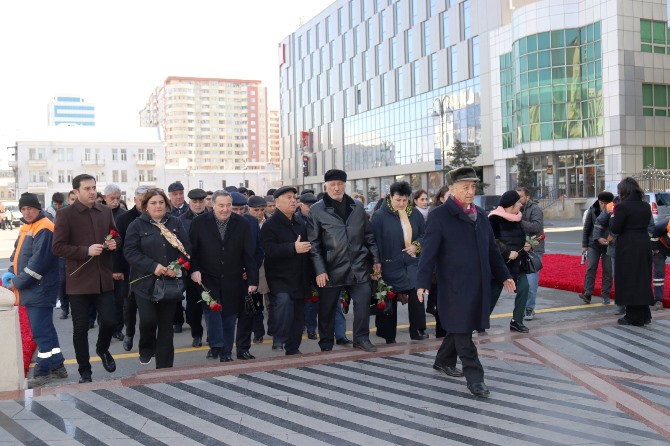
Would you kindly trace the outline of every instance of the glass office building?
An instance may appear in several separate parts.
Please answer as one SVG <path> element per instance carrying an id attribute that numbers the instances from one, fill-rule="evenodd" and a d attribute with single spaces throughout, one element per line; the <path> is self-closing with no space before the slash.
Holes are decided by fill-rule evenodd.
<path id="1" fill-rule="evenodd" d="M 449 165 L 451 153 L 458 144 L 477 156 L 478 173 L 489 186 L 485 192 L 498 194 L 516 186 L 516 159 L 525 150 L 533 166 L 537 196 L 558 195 L 583 203 L 605 188 L 612 189 L 623 176 L 637 174 L 649 165 L 663 169 L 669 168 L 670 133 L 665 130 L 670 111 L 670 40 L 666 1 L 595 2 L 588 0 L 339 0 L 280 42 L 282 169 L 284 183 L 321 189 L 323 173 L 332 167 L 345 169 L 349 176 L 349 192 L 359 191 L 370 200 L 387 192 L 392 181 L 405 180 L 432 193 L 442 185 L 444 165 Z"/>

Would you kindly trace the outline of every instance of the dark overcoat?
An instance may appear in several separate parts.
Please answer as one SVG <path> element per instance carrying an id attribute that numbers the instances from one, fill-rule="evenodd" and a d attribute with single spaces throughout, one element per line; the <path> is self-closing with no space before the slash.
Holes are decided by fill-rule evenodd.
<path id="1" fill-rule="evenodd" d="M 112 251 L 106 250 L 89 261 L 88 248 L 94 244 L 102 244 L 112 229 L 118 232 L 112 214 L 112 209 L 107 206 L 97 203 L 89 208 L 78 200 L 71 205 L 58 210 L 58 217 L 54 228 L 53 255 L 66 259 L 66 293 L 74 295 L 85 294 L 95 294 L 115 290 L 112 275 Z M 116 236 L 117 249 L 121 249 L 121 238 Z M 76 270 L 83 265 L 82 269 Z"/>
<path id="2" fill-rule="evenodd" d="M 314 280 L 309 252 L 298 254 L 295 249 L 296 241 L 299 235 L 303 242 L 307 241 L 307 231 L 305 223 L 296 216 L 289 220 L 281 211 L 277 211 L 265 222 L 261 229 L 261 235 L 262 243 L 265 254 L 265 274 L 271 294 L 288 293 L 292 299 L 299 300 L 311 295 L 311 287 Z"/>
<path id="3" fill-rule="evenodd" d="M 654 299 L 651 286 L 652 274 L 652 258 L 651 245 L 648 228 L 651 217 L 651 209 L 648 203 L 641 200 L 623 200 L 614 208 L 614 214 L 610 222 L 610 232 L 616 236 L 615 265 L 614 275 L 616 288 L 615 293 L 617 305 L 653 305 Z"/>
<path id="4" fill-rule="evenodd" d="M 158 227 L 153 224 L 146 213 L 141 213 L 128 227 L 124 244 L 123 253 L 130 267 L 130 282 L 137 281 L 131 285 L 131 290 L 139 297 L 150 300 L 157 277 L 154 273 L 158 264 L 167 266 L 172 262 L 185 257 L 178 249 L 170 245 L 161 233 Z M 179 218 L 168 214 L 163 222 L 166 228 L 171 231 L 184 246 L 185 251 L 190 254 L 191 250 L 190 241 Z M 182 270 L 182 278 L 176 280 L 182 280 L 188 272 Z"/>
<path id="5" fill-rule="evenodd" d="M 211 293 L 212 297 L 222 304 L 222 314 L 226 316 L 239 313 L 242 308 L 243 299 L 246 292 L 243 274 L 247 273 L 248 285 L 258 286 L 258 267 L 254 257 L 255 247 L 252 239 L 250 225 L 244 217 L 232 213 L 225 234 L 225 240 L 221 240 L 214 212 L 209 212 L 198 216 L 192 220 L 189 235 L 192 247 L 191 266 L 191 273 L 200 271 L 202 278 L 202 283 Z"/>
<path id="6" fill-rule="evenodd" d="M 453 199 L 449 199 L 445 204 L 437 207 L 430 213 L 423 240 L 417 275 L 417 288 L 430 289 L 433 270 L 436 274 L 438 293 L 437 304 L 442 326 L 447 331 L 453 333 L 470 333 L 475 329 L 489 328 L 490 298 L 490 283 L 493 278 L 501 282 L 511 278 L 494 237 L 491 226 L 486 214 L 481 208 L 477 208 L 477 219 L 473 222 Z"/>
<path id="7" fill-rule="evenodd" d="M 382 276 L 385 282 L 396 292 L 414 290 L 419 257 L 412 257 L 403 251 L 405 247 L 403 230 L 398 212 L 390 208 L 385 202 L 380 209 L 373 214 L 371 221 L 382 265 Z M 412 229 L 412 242 L 421 242 L 425 227 L 425 221 L 422 215 L 410 205 L 407 209 L 410 209 L 408 218 Z"/>

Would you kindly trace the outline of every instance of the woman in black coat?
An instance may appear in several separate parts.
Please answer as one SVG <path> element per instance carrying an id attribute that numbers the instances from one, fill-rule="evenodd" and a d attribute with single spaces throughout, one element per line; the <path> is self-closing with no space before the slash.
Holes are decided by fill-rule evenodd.
<path id="1" fill-rule="evenodd" d="M 172 367 L 174 358 L 173 333 L 173 320 L 176 307 L 181 304 L 180 300 L 169 300 L 153 301 L 152 294 L 157 280 L 182 280 L 180 270 L 168 266 L 180 259 L 187 262 L 190 250 L 190 243 L 180 220 L 168 213 L 170 207 L 168 199 L 164 192 L 158 189 L 151 189 L 143 196 L 141 207 L 143 213 L 129 225 L 124 242 L 124 255 L 130 267 L 131 291 L 135 294 L 139 313 L 140 325 L 140 335 L 139 346 L 140 362 L 144 365 L 149 364 L 154 355 L 156 359 L 156 368 L 165 368 Z"/>
<path id="2" fill-rule="evenodd" d="M 526 243 L 526 235 L 521 225 L 522 215 L 520 211 L 522 204 L 520 200 L 520 196 L 515 190 L 504 192 L 501 198 L 498 207 L 489 214 L 489 219 L 496 240 L 509 272 L 516 283 L 516 295 L 512 320 L 510 322 L 510 330 L 525 333 L 530 331 L 523 323 L 529 287 L 525 272 L 521 269 L 521 261 L 530 249 L 530 245 Z M 502 291 L 503 287 L 499 281 L 491 280 L 491 300 L 490 311 L 493 311 Z"/>
<path id="3" fill-rule="evenodd" d="M 213 211 L 198 216 L 192 221 L 189 235 L 193 249 L 191 279 L 210 291 L 212 299 L 221 305 L 221 311 L 212 311 L 211 306 L 204 305 L 204 315 L 207 326 L 207 334 L 210 347 L 207 357 L 212 359 L 219 358 L 222 363 L 232 361 L 232 347 L 238 313 L 244 311 L 244 294 L 254 292 L 258 285 L 258 265 L 254 258 L 256 246 L 252 238 L 250 223 L 243 217 L 232 212 L 232 199 L 230 193 L 223 191 L 216 191 L 212 197 Z M 244 278 L 246 273 L 247 283 Z"/>
<path id="4" fill-rule="evenodd" d="M 395 293 L 407 296 L 408 309 L 410 325 L 409 330 L 411 339 L 418 340 L 427 339 L 426 328 L 426 320 L 424 304 L 418 301 L 415 284 L 418 264 L 418 257 L 421 247 L 420 241 L 424 231 L 424 217 L 410 204 L 411 188 L 407 182 L 396 182 L 391 185 L 389 194 L 378 212 L 374 213 L 371 222 L 382 264 L 382 277 Z M 378 312 L 375 321 L 378 336 L 386 339 L 386 343 L 395 343 L 397 320 L 397 298 L 390 300 L 393 310 L 387 313 Z"/>
<path id="5" fill-rule="evenodd" d="M 610 229 L 609 242 L 616 236 L 616 243 L 614 271 L 616 290 L 615 295 L 617 305 L 626 305 L 626 314 L 618 320 L 619 325 L 629 325 L 642 326 L 651 322 L 651 315 L 649 306 L 654 304 L 654 297 L 651 289 L 652 271 L 652 252 L 647 228 L 652 217 L 649 204 L 643 201 L 644 192 L 633 178 L 627 177 L 618 184 L 618 194 L 621 200 L 614 209 L 614 214 L 610 223 Z"/>

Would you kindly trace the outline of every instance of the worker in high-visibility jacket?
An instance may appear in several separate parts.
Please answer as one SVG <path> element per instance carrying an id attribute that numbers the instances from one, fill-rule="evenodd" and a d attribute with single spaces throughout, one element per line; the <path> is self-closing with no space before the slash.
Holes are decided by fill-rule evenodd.
<path id="1" fill-rule="evenodd" d="M 57 333 L 53 321 L 53 310 L 55 306 L 59 287 L 58 258 L 52 254 L 52 245 L 54 225 L 45 215 L 37 196 L 31 193 L 23 193 L 19 201 L 19 208 L 23 216 L 19 236 L 15 244 L 15 248 L 10 258 L 9 271 L 16 276 L 11 280 L 9 288 L 19 292 L 19 304 L 26 307 L 32 333 L 38 349 L 37 361 L 32 378 L 28 382 L 29 388 L 41 387 L 56 378 L 67 378 L 67 372 L 64 366 L 64 358 L 61 351 Z"/>

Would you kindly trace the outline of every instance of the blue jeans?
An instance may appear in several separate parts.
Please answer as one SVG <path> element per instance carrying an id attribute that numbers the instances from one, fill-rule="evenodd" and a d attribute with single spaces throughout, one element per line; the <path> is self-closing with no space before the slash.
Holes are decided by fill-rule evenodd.
<path id="1" fill-rule="evenodd" d="M 538 273 L 526 274 L 526 277 L 529 285 L 528 296 L 526 303 L 526 308 L 535 309 L 536 305 L 536 296 L 539 285 L 539 271 Z M 536 253 L 540 260 L 542 259 L 543 253 Z"/>
<path id="2" fill-rule="evenodd" d="M 338 340 L 344 339 L 346 336 L 346 319 L 342 308 L 341 301 L 339 301 L 336 308 L 335 315 L 334 332 L 335 330 L 335 339 Z"/>
<path id="3" fill-rule="evenodd" d="M 221 358 L 232 357 L 232 349 L 235 336 L 235 327 L 237 319 L 237 314 L 223 316 L 221 312 L 214 312 L 205 304 L 203 313 L 207 327 L 207 335 L 209 346 L 214 347 L 221 348 Z"/>
<path id="4" fill-rule="evenodd" d="M 51 371 L 63 365 L 64 359 L 61 351 L 57 333 L 53 323 L 53 307 L 42 307 L 26 306 L 28 316 L 33 338 L 37 345 L 38 353 L 37 358 L 37 362 L 34 369 L 34 376 L 44 376 L 49 375 Z"/>
<path id="5" fill-rule="evenodd" d="M 319 302 L 313 302 L 310 300 L 305 302 L 305 326 L 308 333 L 316 333 L 317 329 L 317 318 L 318 312 Z"/>

